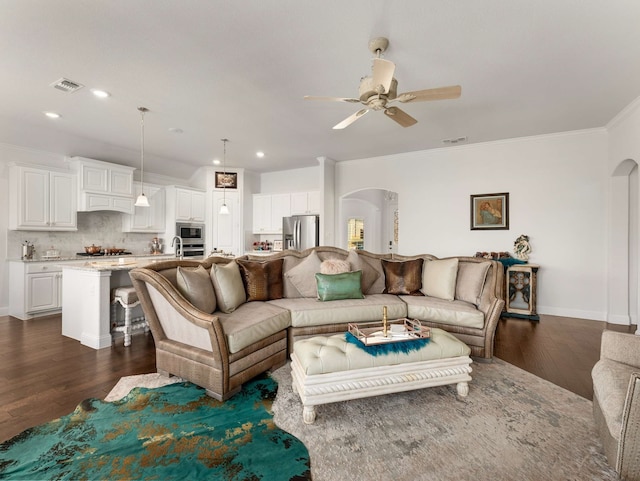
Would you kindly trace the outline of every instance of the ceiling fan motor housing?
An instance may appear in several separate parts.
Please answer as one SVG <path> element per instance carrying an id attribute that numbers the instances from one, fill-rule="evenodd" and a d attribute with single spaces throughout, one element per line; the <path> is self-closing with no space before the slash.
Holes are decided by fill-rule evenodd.
<path id="1" fill-rule="evenodd" d="M 373 84 L 373 77 L 364 77 L 361 81 L 359 89 L 359 100 L 363 103 L 367 104 L 372 98 L 378 98 L 378 91 L 375 89 L 379 86 Z M 395 99 L 397 95 L 397 80 L 393 77 L 388 93 L 380 94 L 380 97 L 388 101 Z"/>

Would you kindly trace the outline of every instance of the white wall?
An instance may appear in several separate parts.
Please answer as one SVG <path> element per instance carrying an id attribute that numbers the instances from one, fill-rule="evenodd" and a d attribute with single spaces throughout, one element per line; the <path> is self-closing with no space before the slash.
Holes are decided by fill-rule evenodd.
<path id="1" fill-rule="evenodd" d="M 318 190 L 320 182 L 320 167 L 310 167 L 283 171 L 260 174 L 260 193 L 269 194 L 276 193 L 299 192 L 314 190 Z"/>
<path id="2" fill-rule="evenodd" d="M 399 206 L 399 239 L 398 252 L 405 255 L 427 253 L 442 257 L 453 255 L 473 255 L 478 251 L 513 251 L 513 243 L 520 234 L 529 235 L 533 251 L 529 261 L 540 265 L 538 291 L 538 309 L 540 313 L 603 320 L 606 316 L 607 134 L 605 128 L 418 152 L 337 163 L 337 197 L 365 188 L 379 188 L 398 192 Z M 510 230 L 470 231 L 470 194 L 510 192 Z"/>

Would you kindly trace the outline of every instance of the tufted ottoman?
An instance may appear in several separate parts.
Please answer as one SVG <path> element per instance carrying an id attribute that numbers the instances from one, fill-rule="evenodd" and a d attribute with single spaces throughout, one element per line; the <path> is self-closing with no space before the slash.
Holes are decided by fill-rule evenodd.
<path id="1" fill-rule="evenodd" d="M 449 384 L 456 384 L 458 395 L 464 396 L 468 395 L 471 367 L 470 348 L 452 335 L 440 329 L 431 328 L 431 342 L 419 349 L 406 353 L 394 353 L 374 356 L 355 345 L 347 342 L 343 334 L 326 337 L 320 336 L 298 341 L 294 344 L 291 363 L 293 391 L 298 393 L 303 404 L 303 421 L 308 424 L 314 423 L 316 417 L 315 406 L 328 403 Z"/>

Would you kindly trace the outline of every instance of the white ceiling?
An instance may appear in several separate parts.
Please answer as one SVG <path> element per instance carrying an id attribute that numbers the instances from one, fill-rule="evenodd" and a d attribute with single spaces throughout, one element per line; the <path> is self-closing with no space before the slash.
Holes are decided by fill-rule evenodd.
<path id="1" fill-rule="evenodd" d="M 68 155 L 78 155 L 135 166 L 139 164 L 140 136 L 138 105 L 151 109 L 145 118 L 145 167 L 149 171 L 185 179 L 223 153 L 221 138 L 228 138 L 227 165 L 262 172 L 318 165 L 316 158 L 324 155 L 337 161 L 442 147 L 442 139 L 468 136 L 470 143 L 603 126 L 640 94 L 640 3 L 636 0 L 324 0 L 235 0 L 0 0 L 0 142 Z M 357 97 L 360 77 L 371 74 L 370 38 L 388 36 L 391 44 L 384 57 L 395 63 L 400 92 L 458 84 L 462 85 L 461 99 L 407 104 L 401 107 L 420 122 L 404 129 L 380 112 L 372 112 L 343 131 L 330 128 L 360 108 L 353 103 L 304 101 L 303 95 Z M 87 87 L 72 94 L 62 93 L 48 85 L 63 76 Z M 93 98 L 89 88 L 102 88 L 113 94 L 107 101 Z M 58 111 L 63 117 L 55 122 L 43 117 L 43 110 Z M 254 157 L 257 149 L 267 152 L 264 160 Z M 169 132 L 171 127 L 183 129 L 182 135 Z"/>

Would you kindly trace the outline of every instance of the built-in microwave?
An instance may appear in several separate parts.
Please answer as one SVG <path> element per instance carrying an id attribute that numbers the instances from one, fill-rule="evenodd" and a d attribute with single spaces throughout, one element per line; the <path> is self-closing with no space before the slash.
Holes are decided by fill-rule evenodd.
<path id="1" fill-rule="evenodd" d="M 190 223 L 176 223 L 176 235 L 182 239 L 182 253 L 183 257 L 189 257 L 204 256 L 205 244 L 205 228 L 204 224 Z"/>
<path id="2" fill-rule="evenodd" d="M 204 224 L 190 223 L 176 223 L 176 235 L 181 237 L 184 245 L 189 244 L 204 244 L 205 236 L 204 228 L 205 229 Z"/>

